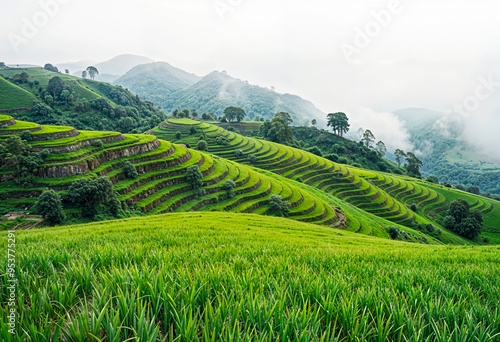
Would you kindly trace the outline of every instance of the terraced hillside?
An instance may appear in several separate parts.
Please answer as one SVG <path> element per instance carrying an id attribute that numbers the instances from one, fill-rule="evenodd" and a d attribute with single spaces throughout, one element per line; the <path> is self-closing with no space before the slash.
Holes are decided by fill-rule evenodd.
<path id="1" fill-rule="evenodd" d="M 174 139 L 178 131 L 183 138 L 194 143 L 201 135 L 208 143 L 208 152 L 216 156 L 223 157 L 241 163 L 249 164 L 249 156 L 255 156 L 255 166 L 315 188 L 342 201 L 339 205 L 344 209 L 346 203 L 361 210 L 365 213 L 399 224 L 411 226 L 412 222 L 431 223 L 443 229 L 439 223 L 450 202 L 459 197 L 467 200 L 471 206 L 482 211 L 485 218 L 485 230 L 491 234 L 500 233 L 499 224 L 500 208 L 490 200 L 463 192 L 452 190 L 408 177 L 369 171 L 346 165 L 335 163 L 305 151 L 270 142 L 243 136 L 223 129 L 217 126 L 186 119 L 169 119 L 150 132 L 159 137 L 165 139 Z M 455 241 L 455 236 L 443 234 L 442 241 L 450 242 Z M 414 212 L 409 208 L 414 202 L 419 209 Z M 199 133 L 193 134 L 192 127 Z"/>
<path id="2" fill-rule="evenodd" d="M 0 70 L 0 113 L 8 114 L 20 120 L 34 122 L 44 125 L 57 125 L 70 126 L 84 130 L 104 130 L 119 131 L 124 133 L 135 132 L 142 132 L 153 127 L 163 120 L 164 113 L 149 102 L 142 101 L 139 97 L 120 87 L 104 83 L 53 72 L 40 68 L 8 68 Z M 21 75 L 25 75 L 23 81 L 20 80 Z"/>
<path id="3" fill-rule="evenodd" d="M 19 121 L 5 115 L 0 117 L 0 125 L 8 125 L 0 130 L 0 139 L 7 139 L 10 135 L 30 131 L 32 139 L 30 143 L 34 152 L 48 149 L 50 154 L 39 169 L 35 179 L 36 186 L 31 188 L 23 188 L 15 182 L 12 172 L 2 172 L 1 176 L 3 181 L 0 186 L 1 206 L 13 208 L 29 208 L 46 187 L 55 189 L 63 196 L 71 184 L 82 177 L 105 176 L 110 178 L 121 202 L 129 207 L 136 208 L 147 214 L 154 214 L 200 210 L 209 211 L 227 211 L 241 213 L 269 214 L 269 200 L 272 195 L 279 195 L 291 205 L 289 217 L 297 221 L 308 222 L 324 225 L 344 225 L 349 223 L 342 216 L 338 215 L 334 207 L 316 196 L 286 180 L 279 180 L 271 175 L 262 174 L 250 167 L 216 156 L 200 152 L 181 145 L 158 139 L 152 135 L 122 134 L 114 132 L 78 131 L 71 127 L 43 125 Z M 193 165 L 197 165 L 203 176 L 203 184 L 204 194 L 200 197 L 186 180 L 186 169 Z M 127 178 L 123 167 L 125 161 L 132 162 L 139 174 L 138 178 Z M 235 183 L 234 196 L 229 198 L 224 186 L 229 179 Z M 103 144 L 96 144 L 99 139 Z"/>

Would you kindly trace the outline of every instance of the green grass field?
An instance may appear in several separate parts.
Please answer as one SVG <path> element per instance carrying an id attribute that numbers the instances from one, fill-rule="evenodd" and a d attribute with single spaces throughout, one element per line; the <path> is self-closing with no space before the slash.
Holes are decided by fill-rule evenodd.
<path id="1" fill-rule="evenodd" d="M 499 292 L 500 254 L 497 247 L 474 247 L 428 246 L 394 242 L 289 220 L 255 215 L 222 213 L 180 213 L 39 230 L 15 232 L 17 294 L 15 304 L 19 319 L 14 337 L 7 330 L 7 275 L 1 274 L 0 340 L 5 341 L 293 341 L 498 341 L 500 329 Z M 7 245 L 7 233 L 2 231 L 2 244 Z M 3 252 L 0 258 L 5 265 L 6 256 Z"/>
<path id="2" fill-rule="evenodd" d="M 13 84 L 6 80 L 2 77 L 0 77 L 0 108 L 5 109 L 12 109 L 22 107 L 30 107 L 33 105 L 33 101 L 36 101 L 37 99 L 34 95 L 18 86 Z"/>

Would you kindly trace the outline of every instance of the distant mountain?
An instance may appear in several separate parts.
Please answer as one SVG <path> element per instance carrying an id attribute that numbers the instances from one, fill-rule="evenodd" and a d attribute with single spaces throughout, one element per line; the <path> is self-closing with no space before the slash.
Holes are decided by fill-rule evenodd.
<path id="1" fill-rule="evenodd" d="M 83 64 L 78 70 L 68 68 L 73 76 L 81 77 L 82 71 L 91 65 L 95 66 L 98 69 L 99 73 L 94 79 L 97 81 L 112 83 L 134 67 L 140 64 L 150 63 L 154 61 L 147 57 L 128 54 L 123 54 L 106 61 L 98 63 Z M 58 65 L 70 65 L 70 63 L 62 63 Z M 79 66 L 83 62 L 77 62 Z"/>
<path id="2" fill-rule="evenodd" d="M 250 120 L 254 119 L 258 116 L 271 119 L 275 113 L 282 111 L 288 112 L 292 117 L 295 125 L 301 125 L 309 122 L 313 119 L 324 120 L 326 115 L 318 109 L 310 102 L 295 95 L 287 94 L 280 94 L 269 89 L 249 84 L 245 81 L 234 78 L 224 73 L 214 71 L 196 83 L 184 89 L 175 92 L 171 94 L 165 94 L 165 99 L 161 108 L 167 112 L 171 111 L 176 108 L 195 108 L 199 113 L 210 112 L 220 115 L 225 108 L 232 105 L 242 107 L 246 112 Z"/>
<path id="3" fill-rule="evenodd" d="M 443 113 L 420 108 L 408 108 L 392 112 L 403 122 L 410 136 L 409 140 L 415 147 L 424 163 L 423 170 L 426 175 L 434 174 L 442 181 L 462 184 L 468 186 L 479 186 L 483 192 L 488 192 L 500 194 L 500 162 L 471 145 L 465 137 L 465 128 L 462 122 L 450 119 Z"/>
<path id="4" fill-rule="evenodd" d="M 174 67 L 166 62 L 154 62 L 135 66 L 124 75 L 118 79 L 113 83 L 128 89 L 142 98 L 142 99 L 150 101 L 161 107 L 165 107 L 169 101 L 169 95 L 174 92 L 190 86 L 197 82 L 202 78 Z"/>
<path id="5" fill-rule="evenodd" d="M 64 73 L 66 68 L 67 69 L 68 69 L 72 75 L 81 77 L 81 71 L 85 69 L 89 66 L 93 65 L 98 63 L 96 61 L 86 60 L 82 60 L 82 61 L 59 63 L 54 64 L 59 70 L 59 71 Z M 80 70 L 79 74 L 76 73 Z"/>

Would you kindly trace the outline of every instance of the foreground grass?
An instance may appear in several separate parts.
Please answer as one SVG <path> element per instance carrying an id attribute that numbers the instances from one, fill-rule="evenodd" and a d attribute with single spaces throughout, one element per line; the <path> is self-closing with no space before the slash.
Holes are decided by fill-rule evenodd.
<path id="1" fill-rule="evenodd" d="M 3 273 L 0 280 L 0 341 L 126 341 L 222 341 L 338 341 L 499 341 L 500 317 L 498 303 L 500 296 L 500 250 L 496 247 L 459 247 L 404 244 L 283 219 L 255 215 L 220 213 L 180 213 L 47 229 L 16 232 L 16 276 L 18 280 L 17 309 L 21 315 L 14 338 L 7 331 L 7 277 Z M 2 245 L 7 246 L 7 234 L 2 232 Z M 1 253 L 2 263 L 6 264 L 5 253 Z"/>

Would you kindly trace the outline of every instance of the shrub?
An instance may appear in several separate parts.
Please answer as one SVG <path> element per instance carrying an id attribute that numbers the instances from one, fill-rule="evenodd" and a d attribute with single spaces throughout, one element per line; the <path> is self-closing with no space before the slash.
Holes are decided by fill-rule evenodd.
<path id="1" fill-rule="evenodd" d="M 197 146 L 197 150 L 202 151 L 206 151 L 207 149 L 207 142 L 204 140 L 200 140 L 199 142 L 198 140 Z"/>
<path id="2" fill-rule="evenodd" d="M 130 178 L 135 179 L 138 177 L 138 173 L 135 167 L 130 161 L 126 161 L 124 164 L 124 171 L 127 178 Z"/>
<path id="3" fill-rule="evenodd" d="M 442 231 L 439 227 L 437 230 L 436 228 L 436 234 L 437 236 L 441 236 L 442 235 Z"/>
<path id="4" fill-rule="evenodd" d="M 251 165 L 252 163 L 252 165 L 256 163 L 257 159 L 257 158 L 255 154 L 250 154 L 252 155 L 248 155 L 247 160 Z"/>
<path id="5" fill-rule="evenodd" d="M 198 165 L 192 165 L 187 168 L 186 173 L 186 179 L 189 184 L 195 189 L 200 189 L 202 186 L 202 180 L 203 176 L 199 169 Z"/>
<path id="6" fill-rule="evenodd" d="M 21 133 L 21 139 L 27 141 L 32 141 L 33 137 L 32 139 L 32 133 L 30 131 L 26 130 Z"/>
<path id="7" fill-rule="evenodd" d="M 237 129 L 236 128 L 232 126 L 229 126 L 225 129 L 228 131 L 233 132 L 237 132 Z"/>
<path id="8" fill-rule="evenodd" d="M 410 207 L 410 208 L 412 211 L 417 212 L 418 208 L 416 203 L 412 203 Z"/>
<path id="9" fill-rule="evenodd" d="M 194 126 L 191 126 L 190 129 L 190 135 L 197 134 L 198 132 Z"/>
<path id="10" fill-rule="evenodd" d="M 235 154 L 238 158 L 239 157 L 243 156 L 243 153 L 241 149 L 237 149 L 239 150 L 235 150 Z"/>
<path id="11" fill-rule="evenodd" d="M 299 177 L 295 180 L 301 183 L 303 182 L 303 179 L 300 177 Z"/>
<path id="12" fill-rule="evenodd" d="M 48 149 L 43 149 L 40 153 L 40 157 L 41 155 L 42 159 L 46 159 L 50 154 L 50 151 Z"/>
<path id="13" fill-rule="evenodd" d="M 219 145 L 227 146 L 229 145 L 229 141 L 224 137 L 223 136 L 219 136 L 218 138 L 217 136 L 216 143 Z"/>
<path id="14" fill-rule="evenodd" d="M 288 201 L 284 201 L 280 195 L 271 195 L 271 197 L 269 201 L 270 213 L 276 216 L 285 217 L 287 216 L 290 208 L 290 204 Z"/>
<path id="15" fill-rule="evenodd" d="M 232 180 L 227 180 L 224 185 L 223 188 L 226 192 L 226 198 L 232 198 L 234 195 L 233 189 L 237 186 L 236 185 Z"/>
<path id="16" fill-rule="evenodd" d="M 177 139 L 181 139 L 182 135 L 181 132 L 177 131 L 175 134 L 175 138 Z"/>
<path id="17" fill-rule="evenodd" d="M 396 240 L 400 237 L 400 232 L 401 232 L 399 228 L 392 226 L 390 226 L 387 231 L 388 231 L 388 233 L 391 238 L 391 239 Z"/>
<path id="18" fill-rule="evenodd" d="M 490 238 L 486 237 L 485 237 L 482 239 L 483 243 L 489 243 L 490 242 Z"/>
<path id="19" fill-rule="evenodd" d="M 339 158 L 338 154 L 332 153 L 325 156 L 325 158 L 329 160 L 334 162 L 338 162 Z"/>
<path id="20" fill-rule="evenodd" d="M 431 233 L 435 231 L 436 229 L 436 227 L 435 226 L 431 224 L 427 224 L 426 228 L 429 233 Z"/>
<path id="21" fill-rule="evenodd" d="M 8 127 L 8 125 L 4 124 L 3 126 L 2 124 L 2 129 L 7 129 Z"/>
<path id="22" fill-rule="evenodd" d="M 97 139 L 92 142 L 92 146 L 96 147 L 100 149 L 102 149 L 104 145 L 105 144 L 101 141 L 103 140 Z"/>
<path id="23" fill-rule="evenodd" d="M 314 146 L 308 149 L 307 150 L 307 151 L 316 155 L 320 157 L 324 156 L 322 151 L 319 147 L 315 146 Z"/>
<path id="24" fill-rule="evenodd" d="M 344 164 L 348 164 L 348 161 L 346 157 L 339 157 L 338 162 L 339 163 Z"/>
<path id="25" fill-rule="evenodd" d="M 454 227 L 456 222 L 453 216 L 448 215 L 448 216 L 445 217 L 443 221 L 443 225 L 446 229 L 453 230 Z"/>

